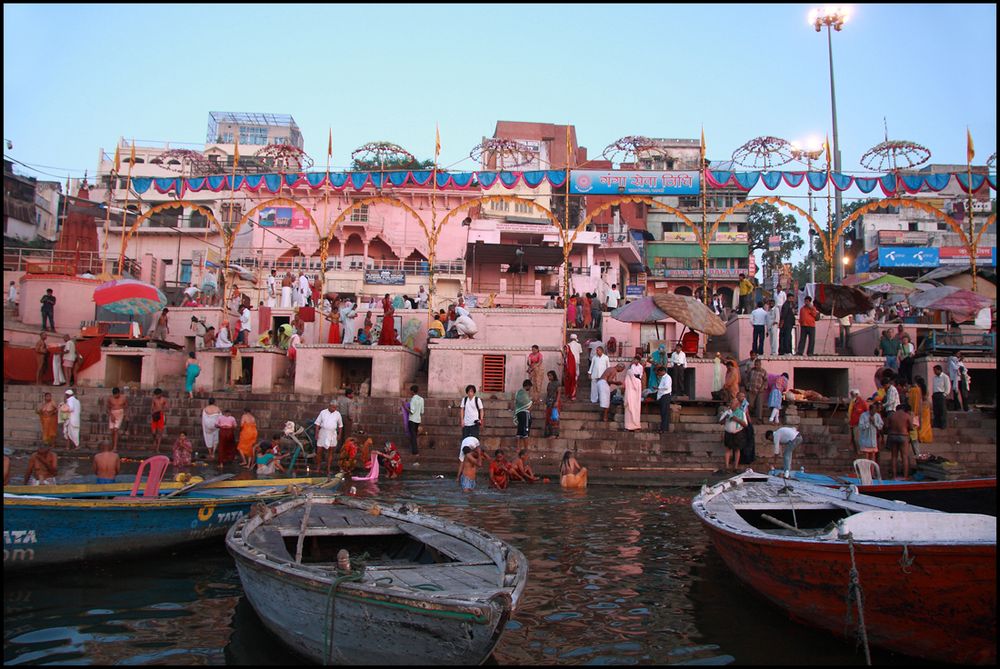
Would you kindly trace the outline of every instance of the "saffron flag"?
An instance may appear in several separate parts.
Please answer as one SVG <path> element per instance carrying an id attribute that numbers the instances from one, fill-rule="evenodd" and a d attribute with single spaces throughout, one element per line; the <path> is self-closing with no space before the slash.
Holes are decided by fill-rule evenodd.
<path id="1" fill-rule="evenodd" d="M 973 142 L 970 131 L 967 127 L 967 161 L 970 165 L 975 155 Z"/>
<path id="2" fill-rule="evenodd" d="M 439 130 L 439 126 L 440 125 L 436 124 L 436 131 L 435 154 L 435 160 L 439 156 L 441 148 L 440 134 Z"/>
<path id="3" fill-rule="evenodd" d="M 701 131 L 700 153 L 701 161 L 702 165 L 701 166 L 704 170 L 704 162 L 706 154 L 705 138 L 704 134 L 704 130 L 703 125 Z"/>
<path id="4" fill-rule="evenodd" d="M 233 166 L 234 175 L 237 168 L 239 159 L 239 135 L 237 131 L 235 139 L 234 160 L 234 168 Z"/>
<path id="5" fill-rule="evenodd" d="M 824 145 L 826 162 L 828 171 L 831 167 L 831 156 L 830 151 L 829 136 L 827 136 Z"/>
<path id="6" fill-rule="evenodd" d="M 135 164 L 136 155 L 135 148 L 135 142 L 134 137 L 131 144 L 130 159 L 130 167 Z"/>
<path id="7" fill-rule="evenodd" d="M 329 131 L 328 152 L 328 158 L 332 158 L 332 128 L 330 128 Z"/>
<path id="8" fill-rule="evenodd" d="M 116 149 L 114 157 L 114 170 L 116 174 L 120 171 L 120 145 L 116 145 Z"/>

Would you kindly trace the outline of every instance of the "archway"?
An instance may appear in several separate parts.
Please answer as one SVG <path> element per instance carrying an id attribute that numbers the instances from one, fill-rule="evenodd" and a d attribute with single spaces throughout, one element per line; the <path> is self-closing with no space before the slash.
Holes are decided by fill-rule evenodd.
<path id="1" fill-rule="evenodd" d="M 118 275 L 121 276 L 123 270 L 125 251 L 132 236 L 142 223 L 160 212 L 172 209 L 190 209 L 204 216 L 219 231 L 225 242 L 225 232 L 223 227 L 210 209 L 194 202 L 183 200 L 178 200 L 155 205 L 139 215 L 122 237 L 118 266 Z"/>
<path id="2" fill-rule="evenodd" d="M 678 295 L 689 296 L 693 296 L 693 290 L 688 286 L 683 286 L 683 285 L 675 288 L 673 292 Z"/>

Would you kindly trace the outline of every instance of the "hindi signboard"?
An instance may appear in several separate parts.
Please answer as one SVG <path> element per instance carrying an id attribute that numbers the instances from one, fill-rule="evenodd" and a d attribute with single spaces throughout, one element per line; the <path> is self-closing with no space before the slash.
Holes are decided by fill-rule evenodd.
<path id="1" fill-rule="evenodd" d="M 368 284 L 383 285 L 405 285 L 405 274 L 402 270 L 376 269 L 370 270 L 366 269 L 364 272 L 364 283 Z"/>
<path id="2" fill-rule="evenodd" d="M 700 173 L 696 171 L 629 171 L 607 170 L 570 170 L 570 194 L 607 195 L 629 194 L 636 195 L 697 195 L 700 191 Z"/>

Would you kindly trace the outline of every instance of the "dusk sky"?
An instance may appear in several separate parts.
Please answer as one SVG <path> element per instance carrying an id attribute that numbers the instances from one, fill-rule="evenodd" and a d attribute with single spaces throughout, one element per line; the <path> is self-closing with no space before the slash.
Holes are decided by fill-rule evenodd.
<path id="1" fill-rule="evenodd" d="M 703 125 L 711 160 L 727 160 L 742 143 L 760 134 L 799 140 L 831 133 L 827 39 L 808 24 L 809 5 L 528 5 L 416 6 L 185 5 L 181 6 L 4 5 L 4 138 L 14 144 L 4 155 L 36 167 L 40 172 L 21 171 L 43 179 L 77 177 L 96 170 L 99 149 L 111 150 L 118 138 L 204 144 L 209 110 L 291 113 L 319 170 L 324 166 L 328 127 L 333 127 L 334 167 L 346 167 L 353 149 L 376 139 L 397 142 L 422 159 L 433 157 L 435 123 L 440 123 L 443 167 L 474 170 L 468 151 L 503 120 L 573 123 L 591 158 L 623 135 L 697 139 Z M 996 5 L 853 5 L 849 23 L 832 37 L 843 171 L 861 173 L 860 155 L 884 139 L 884 121 L 890 138 L 915 141 L 931 149 L 934 163 L 964 163 L 966 128 L 971 129 L 979 165 L 996 149 Z"/>

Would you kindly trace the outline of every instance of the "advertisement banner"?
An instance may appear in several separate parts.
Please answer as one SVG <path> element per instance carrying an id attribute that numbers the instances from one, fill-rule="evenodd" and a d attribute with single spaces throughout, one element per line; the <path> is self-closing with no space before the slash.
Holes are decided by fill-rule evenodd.
<path id="1" fill-rule="evenodd" d="M 881 268 L 902 267 L 935 268 L 939 266 L 939 248 L 902 247 L 878 248 L 878 266 Z"/>
<path id="2" fill-rule="evenodd" d="M 639 285 L 626 285 L 625 288 L 626 289 L 625 296 L 627 298 L 634 298 L 643 297 L 645 292 L 645 286 Z"/>
<path id="3" fill-rule="evenodd" d="M 309 229 L 310 225 L 309 220 L 302 211 L 293 207 L 268 207 L 260 211 L 258 222 L 261 227 L 276 228 L 301 229 Z"/>
<path id="4" fill-rule="evenodd" d="M 712 241 L 726 243 L 748 243 L 748 233 L 744 232 L 736 232 L 729 231 L 725 232 L 716 232 Z"/>
<path id="5" fill-rule="evenodd" d="M 768 237 L 768 252 L 780 252 L 781 243 L 781 239 L 780 235 L 773 235 Z"/>
<path id="6" fill-rule="evenodd" d="M 879 245 L 926 246 L 930 240 L 930 235 L 928 232 L 912 231 L 888 230 L 879 230 L 878 235 Z"/>
<path id="7" fill-rule="evenodd" d="M 696 171 L 629 171 L 607 170 L 570 170 L 570 194 L 613 195 L 627 194 L 640 195 L 697 195 L 700 191 L 700 173 Z"/>
<path id="8" fill-rule="evenodd" d="M 940 264 L 945 265 L 969 265 L 970 263 L 968 250 L 964 247 L 942 246 L 939 249 Z M 978 247 L 976 256 L 977 258 L 977 266 L 994 265 L 995 247 Z"/>
<path id="9" fill-rule="evenodd" d="M 364 270 L 364 283 L 368 284 L 385 285 L 405 285 L 405 273 L 401 270 L 377 269 L 373 270 Z"/>
<path id="10" fill-rule="evenodd" d="M 672 242 L 678 242 L 695 243 L 697 240 L 696 233 L 692 231 L 672 231 L 663 233 L 663 241 Z"/>

